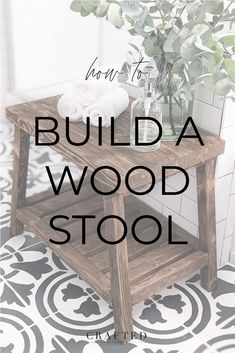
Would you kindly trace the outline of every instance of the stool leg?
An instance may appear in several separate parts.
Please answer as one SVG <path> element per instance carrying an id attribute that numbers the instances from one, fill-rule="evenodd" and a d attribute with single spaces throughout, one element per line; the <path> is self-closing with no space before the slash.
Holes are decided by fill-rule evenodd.
<path id="1" fill-rule="evenodd" d="M 215 289 L 217 280 L 217 267 L 216 244 L 216 230 L 215 207 L 215 159 L 207 161 L 205 164 L 197 167 L 197 182 L 198 204 L 199 235 L 200 246 L 202 250 L 208 253 L 208 264 L 205 268 L 201 269 L 201 283 L 202 287 L 209 291 Z"/>
<path id="2" fill-rule="evenodd" d="M 129 278 L 127 246 L 126 239 L 119 243 L 114 245 L 108 245 L 109 261 L 110 268 L 111 288 L 115 330 L 118 334 L 117 338 L 120 342 L 125 343 L 131 339 L 131 332 L 133 332 L 132 308 Z M 112 196 L 104 196 L 104 207 L 105 215 L 115 215 L 124 218 L 124 201 L 122 195 L 116 195 Z M 123 226 L 119 220 L 114 219 L 106 220 L 106 233 L 107 239 L 114 241 L 119 239 L 123 233 Z M 121 335 L 123 331 L 124 335 Z"/>
<path id="3" fill-rule="evenodd" d="M 24 225 L 18 220 L 16 216 L 16 212 L 17 208 L 23 207 L 25 205 L 26 195 L 26 191 L 27 175 L 28 167 L 29 145 L 29 141 L 30 137 L 25 131 L 20 129 L 19 127 L 15 126 L 14 145 L 14 150 L 13 173 L 12 193 L 11 210 L 11 217 L 10 230 L 12 235 L 17 235 L 23 232 Z"/>

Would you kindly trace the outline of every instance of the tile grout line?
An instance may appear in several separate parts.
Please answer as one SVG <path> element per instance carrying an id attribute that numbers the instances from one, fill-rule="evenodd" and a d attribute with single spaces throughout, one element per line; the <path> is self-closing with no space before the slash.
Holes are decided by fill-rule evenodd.
<path id="1" fill-rule="evenodd" d="M 222 248 L 221 255 L 221 262 L 222 260 L 224 247 L 225 239 L 226 239 L 230 236 L 226 237 L 225 237 L 228 221 L 229 205 L 230 207 L 231 197 L 232 188 L 233 178 L 233 173 L 234 172 L 230 173 L 232 175 L 229 191 L 229 197 L 227 206 L 226 215 L 226 222 L 224 231 L 223 236 Z"/>
<path id="2" fill-rule="evenodd" d="M 198 226 L 193 223 L 189 220 L 187 219 L 181 214 L 176 213 L 176 212 L 163 204 L 163 208 L 164 207 L 170 210 L 171 211 L 175 212 L 177 216 L 181 217 L 181 218 L 189 223 L 195 227 L 198 228 Z M 183 228 L 182 225 L 181 228 Z"/>
<path id="3" fill-rule="evenodd" d="M 201 103 L 209 106 L 219 110 L 222 114 L 223 110 L 223 108 L 220 108 L 216 106 L 213 104 L 213 100 L 212 99 L 212 103 L 210 103 L 200 100 L 202 99 L 195 98 L 193 99 Z"/>

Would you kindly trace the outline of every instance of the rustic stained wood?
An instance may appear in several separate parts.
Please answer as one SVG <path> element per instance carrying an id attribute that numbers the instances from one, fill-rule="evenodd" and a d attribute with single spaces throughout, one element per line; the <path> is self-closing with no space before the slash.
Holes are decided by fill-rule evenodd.
<path id="1" fill-rule="evenodd" d="M 123 332 L 128 333 L 126 339 L 124 339 L 124 343 L 131 339 L 131 332 L 133 332 L 132 307 L 129 278 L 128 263 L 127 242 L 126 239 L 114 246 L 112 245 L 108 247 L 110 270 L 110 275 L 112 300 L 114 319 L 114 324 L 116 332 Z M 111 215 L 117 215 L 123 219 L 125 219 L 123 196 L 117 194 L 113 196 L 104 196 L 104 214 L 108 216 Z M 106 237 L 111 241 L 117 241 L 123 233 L 123 226 L 118 219 L 111 219 L 106 222 Z"/>
<path id="2" fill-rule="evenodd" d="M 213 158 L 197 168 L 197 182 L 198 204 L 199 230 L 200 248 L 204 251 L 208 253 L 208 265 L 201 270 L 201 284 L 205 289 L 209 291 L 213 290 L 216 286 L 217 276 L 217 267 L 216 244 L 216 230 L 215 207 L 215 161 Z"/>
<path id="3" fill-rule="evenodd" d="M 65 191 L 59 196 L 48 196 L 47 192 L 43 193 L 45 200 L 35 196 L 34 200 L 30 197 L 31 202 L 24 207 L 17 210 L 17 217 L 22 223 L 26 224 L 29 229 L 37 234 L 60 256 L 73 268 L 112 305 L 112 294 L 117 290 L 111 290 L 109 281 L 112 274 L 112 266 L 114 266 L 114 256 L 112 252 L 111 256 L 112 260 L 110 265 L 109 249 L 115 252 L 116 246 L 108 247 L 101 241 L 96 233 L 98 221 L 105 215 L 103 203 L 100 204 L 101 210 L 96 213 L 95 195 L 88 200 L 84 200 L 82 195 L 74 196 L 73 192 L 64 184 Z M 198 261 L 194 255 L 193 262 L 190 259 L 190 266 L 187 273 L 190 273 L 192 267 L 199 268 L 207 265 L 208 257 L 207 253 L 200 250 L 200 243 L 198 239 L 194 237 L 173 222 L 173 239 L 178 241 L 187 240 L 189 244 L 178 245 L 174 246 L 168 244 L 167 240 L 165 227 L 167 223 L 167 218 L 160 214 L 142 201 L 131 195 L 125 198 L 125 214 L 126 222 L 129 227 L 137 216 L 149 214 L 154 215 L 161 221 L 165 232 L 156 244 L 143 245 L 135 241 L 130 232 L 128 233 L 127 238 L 126 245 L 120 250 L 119 255 L 126 254 L 127 247 L 129 282 L 131 287 L 131 300 L 133 305 L 156 292 L 156 285 L 159 290 L 172 283 L 172 278 L 182 278 L 185 274 L 185 270 L 177 271 L 168 277 L 164 276 L 164 282 L 159 280 L 159 276 L 165 273 L 171 273 L 178 264 L 184 264 L 186 267 L 188 261 L 195 252 L 204 258 Z M 65 204 L 69 210 L 68 199 L 76 212 L 78 203 L 81 215 L 88 202 L 90 208 L 89 214 L 96 214 L 96 219 L 87 224 L 87 241 L 85 245 L 82 245 L 81 228 L 81 222 L 75 218 L 73 222 L 58 222 L 62 227 L 70 231 L 72 236 L 71 242 L 66 245 L 65 257 L 63 251 L 65 245 L 61 246 L 55 246 L 48 241 L 50 238 L 58 240 L 63 239 L 63 235 L 50 228 L 48 216 L 42 216 L 51 212 L 51 206 L 54 201 L 54 212 L 60 212 L 60 204 Z M 140 223 L 138 230 L 142 239 L 147 240 L 153 239 L 156 232 L 155 224 L 147 220 Z M 146 278 L 150 278 L 149 285 L 144 290 L 140 288 L 140 283 Z M 121 230 L 118 232 L 111 231 L 115 224 L 110 223 L 108 232 L 111 236 L 115 234 L 120 236 Z M 96 271 L 96 280 L 102 278 L 102 292 L 100 286 L 100 282 L 96 284 L 93 275 L 95 265 Z M 110 214 L 112 210 L 110 206 L 111 200 L 106 199 L 107 212 Z M 40 203 L 44 205 L 43 215 L 38 215 L 38 211 L 41 210 Z M 124 217 L 123 211 L 113 210 L 113 211 Z M 88 267 L 83 266 L 86 258 L 88 262 Z M 114 206 L 118 204 L 115 199 Z M 77 204 L 74 203 L 75 198 L 77 200 Z M 82 259 L 82 264 L 78 261 Z M 60 203 L 57 201 L 60 197 Z M 63 201 L 63 196 L 66 201 Z"/>
<path id="4" fill-rule="evenodd" d="M 201 146 L 196 139 L 185 139 L 179 146 L 175 147 L 175 142 L 162 142 L 160 150 L 144 154 L 139 153 L 128 147 L 118 146 L 110 146 L 110 129 L 103 129 L 103 146 L 97 146 L 97 128 L 91 126 L 91 136 L 88 144 L 79 147 L 69 144 L 65 135 L 65 121 L 58 117 L 56 107 L 59 96 L 57 96 L 13 106 L 7 108 L 7 118 L 15 124 L 13 191 L 11 225 L 12 234 L 19 234 L 23 229 L 23 224 L 40 237 L 60 257 L 65 261 L 106 300 L 113 306 L 116 331 L 132 331 L 132 306 L 196 270 L 201 268 L 202 286 L 208 290 L 214 289 L 216 282 L 216 248 L 214 194 L 214 168 L 216 157 L 224 152 L 224 141 L 212 134 L 200 131 L 205 146 Z M 199 240 L 173 222 L 173 240 L 187 240 L 189 244 L 175 245 L 167 245 L 167 219 L 138 198 L 129 194 L 124 182 L 127 170 L 136 166 L 146 166 L 154 172 L 157 180 L 161 179 L 161 166 L 178 166 L 184 168 L 197 167 L 197 181 L 199 212 Z M 59 144 L 49 146 L 78 166 L 88 166 L 89 173 L 79 195 L 75 196 L 67 183 L 59 196 L 54 196 L 51 189 L 25 199 L 29 143 L 29 136 L 35 136 L 35 116 L 56 118 L 58 122 Z M 91 189 L 89 177 L 93 170 L 106 164 L 118 170 L 123 184 L 115 196 L 101 197 Z M 104 215 L 112 213 L 125 218 L 129 230 L 126 239 L 120 244 L 107 246 L 98 238 L 96 231 L 98 222 Z M 135 218 L 142 215 L 152 215 L 159 219 L 163 228 L 163 234 L 156 244 L 142 245 L 134 240 L 130 231 L 130 226 Z M 49 239 L 63 239 L 63 234 L 52 229 L 49 224 L 51 217 L 59 213 L 69 216 L 87 214 L 96 215 L 96 219 L 87 223 L 86 244 L 81 244 L 81 220 L 74 218 L 58 220 L 56 224 L 71 232 L 71 242 L 63 246 L 52 244 Z M 115 122 L 115 142 L 125 142 L 129 140 L 129 128 L 130 108 Z M 134 189 L 146 187 L 152 181 L 147 173 L 140 169 L 131 174 L 129 181 Z M 86 126 L 82 123 L 70 123 L 70 139 L 78 142 L 84 140 Z M 155 225 L 146 220 L 139 224 L 138 229 L 142 239 L 151 240 L 156 232 Z M 122 235 L 122 225 L 116 220 L 106 222 L 106 236 L 114 240 Z M 96 180 L 104 188 L 112 188 L 116 182 L 116 176 L 106 170 L 99 173 Z M 41 141 L 45 142 L 54 141 L 54 134 L 47 132 L 41 135 Z M 45 130 L 53 127 L 53 123 L 46 119 L 41 122 L 40 127 Z M 178 171 L 169 170 L 168 176 Z M 129 337 L 121 342 L 128 341 Z"/>
<path id="5" fill-rule="evenodd" d="M 24 224 L 17 219 L 16 214 L 16 210 L 21 207 L 24 207 L 26 200 L 26 188 L 28 167 L 29 145 L 29 141 L 30 137 L 28 133 L 21 129 L 17 126 L 15 126 L 14 141 L 14 153 L 13 172 L 12 193 L 11 210 L 11 214 L 10 231 L 12 235 L 17 235 L 23 232 Z"/>
<path id="6" fill-rule="evenodd" d="M 150 295 L 152 295 L 178 280 L 187 276 L 191 274 L 196 270 L 207 265 L 208 263 L 208 255 L 202 251 L 198 250 L 190 254 L 175 262 L 161 269 L 156 273 L 154 275 L 150 274 L 139 280 L 135 281 L 131 291 L 133 303 L 141 302 L 145 298 Z M 165 255 L 167 256 L 167 252 Z"/>
<path id="7" fill-rule="evenodd" d="M 45 117 L 53 117 L 57 119 L 58 125 L 57 131 L 60 136 L 59 144 L 49 146 L 76 164 L 82 166 L 88 165 L 91 171 L 102 165 L 108 165 L 118 170 L 123 180 L 124 180 L 127 170 L 137 165 L 144 165 L 152 170 L 155 174 L 157 179 L 161 180 L 161 169 L 163 165 L 180 166 L 185 169 L 204 163 L 206 160 L 214 158 L 223 152 L 224 148 L 224 142 L 216 136 L 205 132 L 201 132 L 202 138 L 206 146 L 201 146 L 196 139 L 185 139 L 179 146 L 175 147 L 175 142 L 162 142 L 160 150 L 143 154 L 139 153 L 128 147 L 118 146 L 112 146 L 110 149 L 110 129 L 103 129 L 103 146 L 98 146 L 97 134 L 98 136 L 97 128 L 91 126 L 91 137 L 89 141 L 86 145 L 77 147 L 69 144 L 65 137 L 65 121 L 59 117 L 56 108 L 59 97 L 57 96 L 13 106 L 7 108 L 7 115 L 8 119 L 31 135 L 35 133 L 34 119 L 36 116 Z M 130 108 L 115 121 L 115 142 L 124 142 L 129 141 L 129 130 Z M 131 174 L 130 181 L 133 188 L 140 188 L 145 186 L 151 182 L 150 176 L 142 170 L 138 170 Z M 71 123 L 70 134 L 71 140 L 77 142 L 83 141 L 86 134 L 86 126 L 82 123 Z M 116 183 L 116 175 L 107 171 L 102 171 L 99 176 L 102 182 L 112 186 Z M 54 141 L 54 135 L 48 132 L 41 134 L 41 141 L 44 142 Z M 46 119 L 40 122 L 41 129 L 49 129 L 54 127 L 54 123 Z M 124 183 L 122 183 L 121 193 L 128 193 L 125 187 Z M 174 174 L 175 170 L 169 170 L 168 176 Z"/>
<path id="8" fill-rule="evenodd" d="M 42 222 L 40 218 L 30 210 L 27 208 L 17 209 L 17 218 L 29 228 L 29 230 L 40 236 L 47 246 L 53 248 L 53 252 L 65 261 L 70 267 L 76 271 L 79 269 L 79 273 L 81 277 L 86 279 L 89 284 L 96 289 L 97 293 L 101 295 L 101 296 L 111 304 L 110 282 L 106 276 L 93 264 L 85 257 L 80 253 L 78 252 L 76 248 L 72 246 L 68 243 L 63 245 L 64 246 L 54 244 L 53 247 L 49 239 L 55 239 L 55 233 L 49 225 L 44 222 Z"/>

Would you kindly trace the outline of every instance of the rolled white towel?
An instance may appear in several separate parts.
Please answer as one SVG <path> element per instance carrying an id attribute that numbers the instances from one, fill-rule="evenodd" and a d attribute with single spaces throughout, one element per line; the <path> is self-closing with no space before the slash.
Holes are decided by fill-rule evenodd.
<path id="1" fill-rule="evenodd" d="M 77 100 L 81 105 L 85 107 L 95 103 L 102 95 L 113 89 L 117 87 L 117 83 L 113 82 L 108 81 L 110 80 L 100 79 L 99 80 L 92 78 L 87 79 L 89 80 L 82 80 L 76 81 L 73 85 L 72 90 Z"/>
<path id="2" fill-rule="evenodd" d="M 82 114 L 84 107 L 80 104 L 78 98 L 77 100 L 76 94 L 72 91 L 65 93 L 64 95 L 60 97 L 57 104 L 57 108 L 59 115 L 63 118 L 69 117 L 71 122 L 77 122 L 82 120 Z"/>
<path id="3" fill-rule="evenodd" d="M 111 123 L 111 117 L 117 118 L 123 111 L 125 111 L 128 106 L 129 102 L 129 98 L 127 92 L 122 88 L 116 88 L 107 93 L 100 97 L 100 99 L 95 103 L 87 107 L 83 110 L 82 119 L 85 124 L 89 115 L 90 119 L 90 124 L 98 127 L 98 119 L 100 115 L 102 118 L 102 126 L 108 127 Z"/>

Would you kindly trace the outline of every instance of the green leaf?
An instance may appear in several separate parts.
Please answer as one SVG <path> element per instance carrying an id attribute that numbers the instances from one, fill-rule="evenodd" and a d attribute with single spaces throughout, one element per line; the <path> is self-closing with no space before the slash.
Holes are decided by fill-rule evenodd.
<path id="1" fill-rule="evenodd" d="M 203 51 L 210 53 L 214 53 L 214 51 L 202 43 L 202 38 L 201 40 L 200 36 L 196 35 L 198 36 L 195 36 L 195 41 L 194 43 L 195 47 Z"/>
<path id="2" fill-rule="evenodd" d="M 122 73 L 118 75 L 118 81 L 122 83 L 126 82 L 128 80 L 129 74 L 131 70 L 130 64 L 129 66 L 126 62 L 122 65 L 121 71 Z"/>
<path id="3" fill-rule="evenodd" d="M 224 61 L 223 66 L 227 73 L 230 79 L 234 84 L 235 82 L 235 61 L 231 60 L 233 59 L 227 58 L 229 59 L 224 59 Z"/>
<path id="4" fill-rule="evenodd" d="M 216 82 L 214 90 L 216 94 L 217 94 L 221 96 L 225 96 L 229 93 L 231 89 L 231 85 L 228 79 L 229 78 L 225 78 L 223 79 L 222 79 Z"/>
<path id="5" fill-rule="evenodd" d="M 200 59 L 197 59 L 193 61 L 192 62 L 189 66 L 188 72 L 191 79 L 193 80 L 199 76 L 202 75 L 203 68 L 202 67 L 202 63 Z"/>
<path id="6" fill-rule="evenodd" d="M 128 22 L 132 25 L 134 25 L 135 21 L 135 20 L 126 14 L 125 13 L 125 18 L 127 21 Z"/>
<path id="7" fill-rule="evenodd" d="M 126 72 L 124 73 L 130 74 L 131 70 L 131 66 L 126 62 L 125 62 L 122 67 L 122 70 L 120 71 Z"/>
<path id="8" fill-rule="evenodd" d="M 161 9 L 165 15 L 166 14 L 169 13 L 174 7 L 175 6 L 168 1 L 164 1 L 163 3 L 162 1 Z"/>
<path id="9" fill-rule="evenodd" d="M 163 50 L 166 52 L 175 52 L 174 47 L 173 49 L 173 45 L 177 38 L 177 34 L 173 28 L 168 35 L 163 46 Z"/>
<path id="10" fill-rule="evenodd" d="M 198 15 L 202 8 L 202 5 L 200 0 L 195 0 L 191 2 L 186 5 L 186 10 L 189 16 L 192 16 L 190 17 L 194 18 Z"/>
<path id="11" fill-rule="evenodd" d="M 224 27 L 224 24 L 221 24 L 213 28 L 213 31 L 214 33 L 222 31 Z"/>
<path id="12" fill-rule="evenodd" d="M 220 44 L 221 42 L 225 48 L 233 46 L 235 46 L 235 35 L 230 34 L 232 35 L 227 35 L 220 38 L 219 40 Z"/>
<path id="13" fill-rule="evenodd" d="M 179 58 L 173 65 L 172 71 L 177 74 L 180 74 L 183 70 L 185 66 L 184 60 L 181 58 Z"/>
<path id="14" fill-rule="evenodd" d="M 91 12 L 87 10 L 82 7 L 81 8 L 81 12 L 80 13 L 82 17 L 86 17 L 86 16 L 90 15 Z"/>
<path id="15" fill-rule="evenodd" d="M 73 0 L 73 1 L 70 6 L 70 9 L 75 12 L 80 12 L 81 10 L 81 6 L 82 8 L 80 1 L 81 0 Z"/>
<path id="16" fill-rule="evenodd" d="M 111 3 L 109 7 L 107 17 L 108 21 L 116 27 L 116 28 L 120 28 L 124 25 L 124 21 L 122 17 L 121 16 L 121 10 L 119 5 L 115 3 Z"/>
<path id="17" fill-rule="evenodd" d="M 97 0 L 80 0 L 82 7 L 84 10 L 90 13 L 91 12 L 99 5 L 99 1 Z"/>
<path id="18" fill-rule="evenodd" d="M 219 16 L 213 16 L 212 19 L 212 24 L 213 26 L 218 22 L 219 18 Z"/>
<path id="19" fill-rule="evenodd" d="M 134 63 L 138 62 L 138 53 L 134 52 L 136 53 L 134 55 L 132 51 L 128 51 L 128 53 L 126 55 L 126 61 L 127 65 L 129 65 L 129 67 L 127 67 L 127 69 L 132 68 L 130 67 L 134 65 Z"/>
<path id="20" fill-rule="evenodd" d="M 109 7 L 109 3 L 105 2 L 107 3 L 104 3 L 98 6 L 96 9 L 95 15 L 98 17 L 104 17 L 107 13 Z"/>
<path id="21" fill-rule="evenodd" d="M 189 28 L 185 27 L 183 27 L 183 29 L 182 27 L 178 33 L 178 38 L 180 45 L 179 43 L 180 47 L 183 43 L 188 37 L 190 33 L 191 32 Z"/>
<path id="22" fill-rule="evenodd" d="M 156 6 L 151 6 L 149 10 L 149 13 L 154 13 L 158 11 L 158 6 L 154 5 Z"/>
<path id="23" fill-rule="evenodd" d="M 130 46 L 134 48 L 137 52 L 139 52 L 139 48 L 134 44 L 133 43 L 129 43 Z"/>
<path id="24" fill-rule="evenodd" d="M 217 15 L 221 15 L 223 11 L 224 7 L 224 1 L 222 0 L 205 0 L 203 6 L 204 11 L 209 13 L 212 14 Z"/>
<path id="25" fill-rule="evenodd" d="M 121 73 L 123 74 L 119 74 L 118 77 L 118 82 L 123 83 L 124 83 L 128 80 L 129 76 L 125 73 Z"/>
<path id="26" fill-rule="evenodd" d="M 215 58 L 215 63 L 218 64 L 222 61 L 223 57 L 223 50 L 217 46 L 215 51 L 214 60 Z"/>
<path id="27" fill-rule="evenodd" d="M 71 10 L 76 12 L 80 12 L 81 16 L 85 17 L 86 16 L 93 12 L 99 3 L 99 0 L 74 0 L 71 4 L 70 9 L 71 7 Z"/>
<path id="28" fill-rule="evenodd" d="M 202 52 L 197 48 L 196 48 L 194 44 L 195 38 L 195 36 L 190 36 L 189 38 L 185 40 L 181 47 L 180 52 L 182 58 L 188 61 L 190 61 L 194 59 L 196 55 L 198 55 Z"/>
<path id="29" fill-rule="evenodd" d="M 148 14 L 145 18 L 144 23 L 144 25 L 148 26 L 153 28 L 154 26 L 154 22 L 152 17 Z"/>
<path id="30" fill-rule="evenodd" d="M 174 53 L 176 52 L 172 53 L 165 53 L 165 57 L 166 61 L 167 61 L 173 65 L 178 58 L 179 57 L 178 53 Z M 161 56 L 160 59 L 161 61 Z"/>
<path id="31" fill-rule="evenodd" d="M 199 77 L 197 81 L 199 82 L 203 82 L 205 87 L 211 90 L 213 90 L 215 85 L 215 83 L 214 76 L 211 74 L 207 74 L 207 75 L 200 77 Z"/>
<path id="32" fill-rule="evenodd" d="M 138 35 L 136 31 L 134 30 L 136 29 L 131 28 L 133 29 L 129 29 L 128 32 L 133 36 L 134 36 Z"/>
<path id="33" fill-rule="evenodd" d="M 208 24 L 204 23 L 199 23 L 194 26 L 193 26 L 192 30 L 192 34 L 199 35 L 201 36 L 208 32 L 210 30 L 210 26 Z"/>
<path id="34" fill-rule="evenodd" d="M 147 54 L 149 57 L 153 57 L 155 53 L 155 40 L 153 36 L 151 36 L 145 39 L 144 40 L 142 44 L 145 49 L 146 56 Z"/>
<path id="35" fill-rule="evenodd" d="M 203 53 L 202 57 L 201 55 L 201 60 L 203 67 L 203 74 L 213 74 L 217 72 L 218 70 L 218 68 L 215 61 L 215 55 L 208 53 Z"/>

